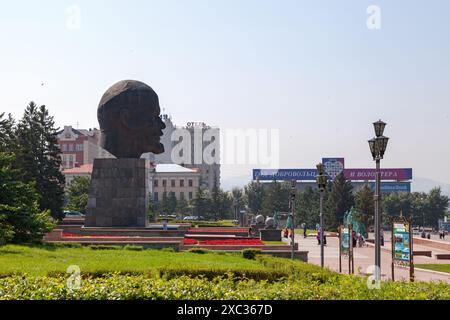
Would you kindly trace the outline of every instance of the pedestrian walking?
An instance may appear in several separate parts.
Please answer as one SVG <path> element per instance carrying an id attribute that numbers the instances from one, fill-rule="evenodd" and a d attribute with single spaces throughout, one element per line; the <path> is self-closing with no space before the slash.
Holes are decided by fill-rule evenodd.
<path id="1" fill-rule="evenodd" d="M 307 228 L 306 223 L 303 223 L 302 225 L 304 238 L 307 238 Z"/>

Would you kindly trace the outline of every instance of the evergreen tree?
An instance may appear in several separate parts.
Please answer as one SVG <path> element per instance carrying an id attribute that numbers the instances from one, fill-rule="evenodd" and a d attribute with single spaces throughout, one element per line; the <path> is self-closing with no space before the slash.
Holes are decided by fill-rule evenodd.
<path id="1" fill-rule="evenodd" d="M 17 128 L 17 167 L 21 169 L 22 175 L 22 179 L 25 183 L 32 182 L 36 182 L 36 189 L 41 196 L 39 206 L 41 210 L 50 210 L 52 216 L 56 219 L 62 219 L 64 216 L 62 208 L 64 203 L 64 186 L 65 180 L 63 175 L 60 170 L 61 166 L 60 150 L 57 141 L 57 130 L 54 126 L 53 117 L 49 115 L 48 111 L 44 105 L 38 108 L 34 102 L 30 102 L 26 109 L 23 117 L 20 121 Z"/>
<path id="2" fill-rule="evenodd" d="M 240 212 L 243 208 L 244 210 L 244 198 L 243 194 L 242 189 L 236 187 L 232 189 L 231 193 L 232 201 L 232 205 L 235 219 L 238 219 L 240 214 Z"/>
<path id="3" fill-rule="evenodd" d="M 253 181 L 248 184 L 245 188 L 245 195 L 247 204 L 250 211 L 252 213 L 256 215 L 260 214 L 262 210 L 264 197 L 264 187 L 260 182 L 258 179 L 256 182 Z"/>
<path id="4" fill-rule="evenodd" d="M 90 177 L 75 177 L 68 188 L 66 192 L 67 204 L 66 206 L 67 210 L 79 211 L 84 214 L 86 213 L 86 208 L 88 200 L 89 191 L 90 183 Z"/>
<path id="5" fill-rule="evenodd" d="M 188 202 L 183 198 L 178 201 L 177 200 L 177 205 L 176 212 L 180 214 L 186 214 L 188 211 L 189 213 Z"/>
<path id="6" fill-rule="evenodd" d="M 345 179 L 345 178 L 342 172 L 333 180 L 331 192 L 327 200 L 327 212 L 324 212 L 325 217 L 324 221 L 325 229 L 336 230 L 338 226 L 342 223 L 345 212 L 351 209 L 354 205 L 354 197 L 352 191 L 353 187 L 350 182 Z"/>
<path id="7" fill-rule="evenodd" d="M 221 198 L 221 191 L 218 185 L 217 176 L 215 173 L 214 178 L 214 183 L 211 194 L 211 200 L 210 202 L 211 206 L 210 210 L 213 214 L 213 219 L 217 222 L 219 214 L 222 199 Z"/>
<path id="8" fill-rule="evenodd" d="M 319 223 L 320 207 L 320 194 L 319 189 L 308 186 L 305 190 L 297 195 L 296 202 L 296 219 L 300 224 L 305 222 L 307 226 L 314 227 Z"/>
<path id="9" fill-rule="evenodd" d="M 153 197 L 152 193 L 149 193 L 149 195 L 148 200 L 149 198 L 147 214 L 148 219 L 149 223 L 150 221 L 154 221 L 156 212 L 156 205 L 154 199 L 153 201 Z"/>
<path id="10" fill-rule="evenodd" d="M 208 198 L 208 194 L 207 191 L 199 187 L 197 191 L 196 195 L 192 202 L 194 214 L 199 218 L 202 217 L 206 217 L 206 219 L 209 215 L 208 211 L 210 207 L 210 202 Z"/>
<path id="11" fill-rule="evenodd" d="M 270 183 L 264 197 L 262 207 L 262 213 L 267 216 L 272 216 L 276 212 L 285 212 L 289 211 L 290 184 L 291 183 L 280 183 L 276 181 L 272 181 L 274 182 Z"/>
<path id="12" fill-rule="evenodd" d="M 16 143 L 15 134 L 15 122 L 11 114 L 8 115 L 8 118 L 4 119 L 4 113 L 0 113 L 0 152 L 9 152 L 11 153 L 15 152 Z"/>
<path id="13" fill-rule="evenodd" d="M 231 219 L 233 216 L 232 209 L 232 205 L 233 201 L 231 196 L 230 193 L 220 190 L 220 201 L 219 214 L 219 218 L 223 220 L 227 219 Z"/>
<path id="14" fill-rule="evenodd" d="M 369 225 L 373 225 L 374 219 L 373 221 L 374 215 L 374 193 L 367 183 L 355 194 L 355 207 L 357 214 L 357 219 L 368 227 Z"/>
<path id="15" fill-rule="evenodd" d="M 20 243 L 41 240 L 44 234 L 52 230 L 55 226 L 52 220 L 49 216 L 49 210 L 41 211 L 38 206 L 39 196 L 34 187 L 34 183 L 24 183 L 16 179 L 20 174 L 19 170 L 12 168 L 15 161 L 14 155 L 0 152 L 0 245 L 9 242 Z"/>
<path id="16" fill-rule="evenodd" d="M 174 192 L 170 192 L 169 195 L 167 203 L 167 212 L 168 214 L 172 214 L 176 211 L 177 205 L 177 200 Z"/>
<path id="17" fill-rule="evenodd" d="M 167 191 L 164 191 L 162 196 L 162 200 L 159 209 L 160 209 L 159 212 L 160 214 L 167 215 L 169 210 L 169 204 Z"/>

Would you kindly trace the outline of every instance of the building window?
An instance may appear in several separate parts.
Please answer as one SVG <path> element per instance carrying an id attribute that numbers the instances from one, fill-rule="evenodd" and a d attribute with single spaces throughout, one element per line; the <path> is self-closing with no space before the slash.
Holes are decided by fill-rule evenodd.
<path id="1" fill-rule="evenodd" d="M 154 192 L 154 201 L 157 202 L 159 201 L 158 194 L 158 192 Z"/>
<path id="2" fill-rule="evenodd" d="M 193 193 L 191 192 L 189 192 L 189 200 L 192 200 L 193 198 Z"/>
<path id="3" fill-rule="evenodd" d="M 175 180 L 171 180 L 171 187 L 175 187 L 176 183 L 176 181 Z"/>
<path id="4" fill-rule="evenodd" d="M 83 144 L 76 144 L 76 151 L 83 151 Z"/>
<path id="5" fill-rule="evenodd" d="M 184 187 L 184 182 L 185 182 L 183 178 L 181 181 L 180 179 L 180 187 Z"/>
<path id="6" fill-rule="evenodd" d="M 62 150 L 63 152 L 67 151 L 67 144 L 62 144 Z"/>
<path id="7" fill-rule="evenodd" d="M 68 150 L 70 151 L 74 151 L 74 145 L 73 144 L 69 144 L 68 146 Z"/>
<path id="8" fill-rule="evenodd" d="M 165 180 L 162 180 L 162 186 L 165 187 L 167 186 L 167 180 L 163 179 Z"/>
<path id="9" fill-rule="evenodd" d="M 188 185 L 189 187 L 193 187 L 193 180 L 191 179 L 188 180 Z"/>
<path id="10" fill-rule="evenodd" d="M 180 192 L 180 200 L 184 200 L 184 192 Z"/>
<path id="11" fill-rule="evenodd" d="M 158 187 L 158 181 L 160 180 L 155 179 L 154 182 L 154 187 Z"/>

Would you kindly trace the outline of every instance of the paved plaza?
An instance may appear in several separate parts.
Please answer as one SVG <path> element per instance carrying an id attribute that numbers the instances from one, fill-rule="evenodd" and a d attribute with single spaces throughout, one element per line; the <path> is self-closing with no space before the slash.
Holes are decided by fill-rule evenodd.
<path id="1" fill-rule="evenodd" d="M 365 247 L 358 247 L 354 248 L 354 266 L 355 274 L 363 275 L 367 273 L 372 273 L 370 266 L 374 265 L 374 248 L 372 244 Z M 295 237 L 298 244 L 299 242 L 299 250 L 309 251 L 308 258 L 308 262 L 315 264 L 320 265 L 320 248 L 315 237 L 310 236 L 305 239 L 302 235 L 297 234 Z M 339 249 L 337 237 L 327 237 L 327 244 L 324 249 L 325 255 L 325 266 L 335 271 L 339 271 Z M 381 271 L 383 280 L 391 280 L 391 253 L 390 249 L 391 245 L 390 240 L 386 240 L 381 252 Z M 420 270 L 416 268 L 415 273 L 416 280 L 427 281 L 436 281 L 441 280 L 450 283 L 450 275 L 433 271 L 424 270 Z M 434 253 L 444 253 L 445 251 L 422 246 L 415 246 L 413 250 L 431 250 L 433 253 L 432 257 L 418 256 L 414 258 L 414 264 L 436 264 L 441 263 L 448 264 L 449 260 L 438 260 L 434 258 Z M 395 280 L 409 280 L 409 269 L 400 267 L 395 267 Z M 348 259 L 342 258 L 342 273 L 348 273 Z"/>

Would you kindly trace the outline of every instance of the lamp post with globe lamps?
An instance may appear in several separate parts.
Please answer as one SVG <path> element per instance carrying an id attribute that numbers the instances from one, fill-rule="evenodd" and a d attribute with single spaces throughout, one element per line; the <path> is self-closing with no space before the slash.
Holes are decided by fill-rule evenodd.
<path id="1" fill-rule="evenodd" d="M 375 234 L 375 280 L 378 281 L 381 279 L 381 237 L 380 233 L 381 225 L 381 212 L 380 208 L 381 198 L 381 175 L 380 162 L 383 158 L 386 150 L 389 138 L 382 136 L 386 125 L 387 124 L 380 120 L 374 123 L 373 122 L 376 137 L 368 141 L 370 149 L 373 159 L 376 163 L 376 183 L 375 194 L 374 198 L 375 202 L 374 230 Z"/>
<path id="2" fill-rule="evenodd" d="M 318 175 L 316 176 L 316 180 L 320 193 L 320 233 L 321 255 L 321 266 L 323 269 L 324 265 L 324 231 L 323 210 L 323 202 L 324 192 L 326 188 L 328 181 L 328 177 L 325 173 L 324 167 L 322 163 L 319 163 L 317 166 Z"/>

